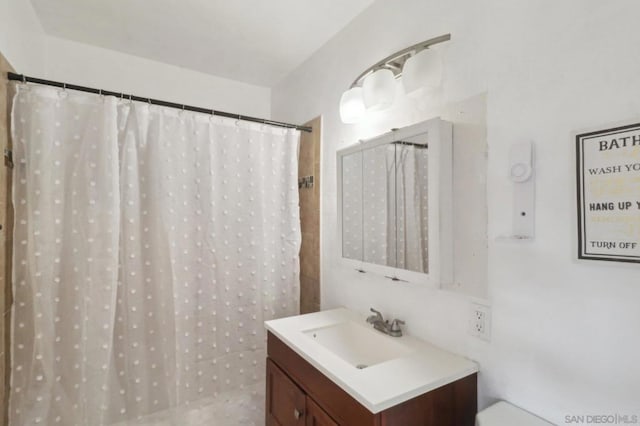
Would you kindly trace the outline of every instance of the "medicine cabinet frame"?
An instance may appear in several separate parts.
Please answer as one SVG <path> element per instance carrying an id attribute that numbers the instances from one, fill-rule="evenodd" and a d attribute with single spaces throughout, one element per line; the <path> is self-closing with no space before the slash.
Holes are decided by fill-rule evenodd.
<path id="1" fill-rule="evenodd" d="M 453 282 L 452 193 L 453 179 L 453 125 L 437 117 L 429 120 L 389 132 L 369 139 L 361 140 L 356 144 L 337 151 L 337 201 L 339 260 L 341 265 L 366 273 L 380 275 L 397 282 L 424 284 L 440 288 Z M 414 271 L 352 259 L 343 257 L 343 160 L 347 155 L 365 151 L 379 146 L 412 138 L 423 134 L 427 136 L 428 152 L 427 190 L 428 196 L 427 232 L 428 262 L 428 273 Z M 363 245 L 364 243 L 364 226 L 363 228 Z"/>

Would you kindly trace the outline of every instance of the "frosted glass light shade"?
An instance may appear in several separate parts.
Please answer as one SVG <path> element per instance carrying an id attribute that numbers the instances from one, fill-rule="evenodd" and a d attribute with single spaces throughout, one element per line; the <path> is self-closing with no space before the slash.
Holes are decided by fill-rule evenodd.
<path id="1" fill-rule="evenodd" d="M 356 123 L 362 119 L 365 113 L 365 108 L 363 100 L 362 89 L 361 87 L 353 87 L 342 94 L 340 102 L 340 116 L 343 123 L 348 124 Z"/>
<path id="2" fill-rule="evenodd" d="M 420 93 L 422 89 L 433 89 L 441 86 L 442 74 L 442 64 L 438 52 L 431 49 L 425 49 L 408 59 L 405 63 L 402 74 L 402 79 L 406 94 L 413 95 Z"/>
<path id="3" fill-rule="evenodd" d="M 369 75 L 363 80 L 363 94 L 364 104 L 367 110 L 376 111 L 382 110 L 390 107 L 393 103 L 395 95 L 395 80 L 393 72 L 387 69 L 381 69 Z"/>

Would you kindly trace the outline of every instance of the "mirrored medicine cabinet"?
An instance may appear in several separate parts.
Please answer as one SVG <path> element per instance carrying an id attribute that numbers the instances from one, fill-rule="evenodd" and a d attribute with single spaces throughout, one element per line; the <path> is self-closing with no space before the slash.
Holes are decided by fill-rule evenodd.
<path id="1" fill-rule="evenodd" d="M 380 274 L 395 281 L 432 284 L 438 287 L 452 280 L 451 194 L 452 190 L 452 124 L 437 118 L 396 130 L 337 151 L 339 236 L 341 240 L 341 257 L 344 262 L 358 270 Z"/>

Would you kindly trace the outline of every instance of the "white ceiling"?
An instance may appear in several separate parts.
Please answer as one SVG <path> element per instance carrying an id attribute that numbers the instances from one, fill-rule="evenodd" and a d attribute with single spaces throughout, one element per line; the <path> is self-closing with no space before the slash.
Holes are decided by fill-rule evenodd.
<path id="1" fill-rule="evenodd" d="M 257 85 L 271 87 L 293 70 L 375 0 L 58 0 L 31 0 L 46 32 L 50 35 L 73 40 Z"/>

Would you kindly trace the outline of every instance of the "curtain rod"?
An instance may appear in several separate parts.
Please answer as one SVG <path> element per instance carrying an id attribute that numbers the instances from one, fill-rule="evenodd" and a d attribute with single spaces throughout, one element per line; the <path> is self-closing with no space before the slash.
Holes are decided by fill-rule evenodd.
<path id="1" fill-rule="evenodd" d="M 10 72 L 7 75 L 9 81 L 19 81 L 25 83 L 33 83 L 52 86 L 61 88 L 102 95 L 113 96 L 124 99 L 149 103 L 155 105 L 185 110 L 230 118 L 243 121 L 255 122 L 278 127 L 291 128 L 306 132 L 312 132 L 312 127 L 295 125 L 293 124 L 248 116 L 210 109 L 181 104 L 116 92 L 59 82 L 27 76 Z"/>

